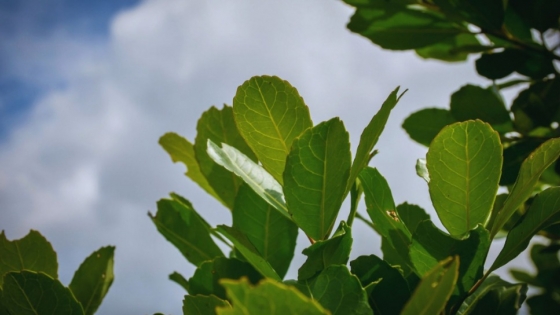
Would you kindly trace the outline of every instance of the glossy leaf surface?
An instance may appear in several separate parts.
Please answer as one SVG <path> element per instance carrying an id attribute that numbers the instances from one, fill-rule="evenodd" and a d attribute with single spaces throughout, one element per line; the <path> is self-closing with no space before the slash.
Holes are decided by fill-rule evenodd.
<path id="1" fill-rule="evenodd" d="M 77 301 L 82 305 L 83 310 L 86 315 L 95 313 L 109 289 L 114 279 L 113 267 L 114 263 L 114 256 L 115 246 L 107 246 L 99 249 L 86 258 L 75 273 L 69 287 Z"/>
<path id="2" fill-rule="evenodd" d="M 305 131 L 301 136 L 294 141 L 292 149 L 286 161 L 286 168 L 284 174 L 284 192 L 288 209 L 297 225 L 310 237 L 315 240 L 325 239 L 330 233 L 346 192 L 351 163 L 349 135 L 340 119 L 334 118 Z"/>
<path id="3" fill-rule="evenodd" d="M 444 128 L 433 141 L 427 154 L 427 168 L 430 174 L 429 191 L 435 209 L 441 221 L 452 236 L 460 237 L 480 224 L 484 225 L 490 217 L 501 174 L 502 162 L 502 148 L 498 134 L 487 124 L 477 120 L 453 124 Z"/>
<path id="4" fill-rule="evenodd" d="M 308 108 L 296 89 L 287 82 L 275 76 L 258 76 L 246 81 L 238 89 L 233 102 L 234 115 L 239 131 L 252 149 L 265 169 L 279 182 L 283 184 L 283 174 L 286 158 L 290 150 L 293 140 L 308 128 L 313 127 Z"/>
<path id="5" fill-rule="evenodd" d="M 426 108 L 412 114 L 405 119 L 402 126 L 411 138 L 422 145 L 429 146 L 432 141 L 441 130 L 446 126 L 456 122 L 449 110 L 434 108 Z"/>

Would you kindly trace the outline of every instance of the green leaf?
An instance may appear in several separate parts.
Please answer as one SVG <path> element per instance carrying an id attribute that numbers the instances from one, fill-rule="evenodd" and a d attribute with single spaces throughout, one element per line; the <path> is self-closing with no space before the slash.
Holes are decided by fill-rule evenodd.
<path id="1" fill-rule="evenodd" d="M 545 294 L 533 296 L 527 300 L 527 304 L 529 305 L 532 315 L 555 315 L 560 313 L 560 304 L 557 300 L 553 294 L 549 293 Z"/>
<path id="2" fill-rule="evenodd" d="M 545 31 L 549 28 L 558 28 L 558 17 L 560 14 L 560 4 L 555 0 L 538 0 L 532 1 L 514 0 L 510 0 L 509 4 L 531 28 L 535 28 L 541 32 Z"/>
<path id="3" fill-rule="evenodd" d="M 93 253 L 83 262 L 75 273 L 69 286 L 74 296 L 82 306 L 85 314 L 94 314 L 100 305 L 103 299 L 107 293 L 114 279 L 113 267 L 114 263 L 114 245 L 101 248 Z"/>
<path id="4" fill-rule="evenodd" d="M 210 140 L 208 141 L 208 155 L 216 162 L 243 179 L 259 196 L 271 205 L 287 218 L 291 219 L 284 200 L 284 196 L 281 185 L 267 172 L 259 165 L 233 147 L 223 144 L 221 148 Z"/>
<path id="5" fill-rule="evenodd" d="M 374 315 L 368 303 L 368 297 L 358 278 L 354 274 L 353 276 L 345 265 L 331 265 L 324 270 L 316 279 L 311 286 L 312 298 L 317 301 L 325 308 L 331 311 L 332 315 L 350 315 L 367 314 Z"/>
<path id="6" fill-rule="evenodd" d="M 415 232 L 417 227 L 422 221 L 431 219 L 425 210 L 417 205 L 410 204 L 406 203 L 401 204 L 397 206 L 397 212 L 400 218 L 404 223 L 412 235 Z"/>
<path id="7" fill-rule="evenodd" d="M 528 199 L 531 194 L 534 187 L 542 173 L 553 163 L 560 157 L 560 138 L 555 138 L 547 141 L 534 151 L 523 163 L 516 181 L 511 191 L 502 208 L 498 213 L 492 228 L 491 234 L 493 238 L 497 233 L 505 224 L 517 209 L 520 206 Z"/>
<path id="8" fill-rule="evenodd" d="M 366 167 L 372 156 L 372 151 L 376 144 L 387 122 L 391 111 L 396 105 L 406 91 L 398 96 L 399 87 L 396 87 L 384 102 L 378 112 L 372 118 L 369 123 L 363 131 L 361 135 L 360 140 L 353 163 L 352 163 L 350 175 L 347 187 L 347 191 L 349 191 L 355 180 L 363 168 Z"/>
<path id="9" fill-rule="evenodd" d="M 501 172 L 502 162 L 502 148 L 498 134 L 487 124 L 477 120 L 458 123 L 445 127 L 433 141 L 427 154 L 427 167 L 430 175 L 429 190 L 434 207 L 441 221 L 452 236 L 461 237 L 480 224 L 484 225 L 490 216 L 497 190 Z"/>
<path id="10" fill-rule="evenodd" d="M 234 175 L 210 158 L 207 152 L 207 146 L 209 141 L 216 143 L 225 143 L 237 149 L 250 159 L 256 162 L 257 158 L 248 146 L 236 127 L 232 107 L 225 106 L 220 110 L 213 107 L 203 113 L 197 124 L 197 134 L 194 145 L 195 155 L 199 165 L 200 169 L 213 189 L 220 197 L 229 209 L 233 209 L 234 200 L 238 189 L 242 182 L 238 177 Z"/>
<path id="11" fill-rule="evenodd" d="M 480 314 L 504 314 L 502 313 L 496 313 L 494 308 L 492 310 L 484 308 L 490 306 L 485 303 L 479 306 L 478 303 L 485 298 L 488 293 L 495 291 L 494 294 L 503 295 L 502 297 L 511 296 L 511 293 L 517 293 L 519 299 L 514 299 L 514 305 L 517 305 L 518 310 L 525 297 L 527 289 L 527 284 L 512 284 L 501 279 L 497 276 L 491 275 L 480 286 L 480 287 L 464 300 L 457 312 L 457 315 Z M 500 306 L 502 299 L 498 299 L 494 306 Z"/>
<path id="12" fill-rule="evenodd" d="M 444 308 L 453 291 L 458 275 L 458 271 L 459 259 L 450 257 L 440 262 L 424 276 L 416 288 L 411 298 L 407 303 L 400 315 L 436 314 L 439 314 Z"/>
<path id="13" fill-rule="evenodd" d="M 376 285 L 372 287 L 368 293 L 370 305 L 376 315 L 382 315 L 399 314 L 402 309 L 411 296 L 411 293 L 407 282 L 401 273 L 397 268 L 391 266 L 386 262 L 374 255 L 361 256 L 350 263 L 352 273 L 358 277 L 363 287 L 365 287 L 378 281 Z"/>
<path id="14" fill-rule="evenodd" d="M 326 268 L 331 265 L 346 264 L 348 261 L 352 244 L 351 228 L 343 221 L 341 221 L 339 227 L 330 239 L 317 241 L 309 247 L 303 250 L 303 254 L 308 256 L 306 262 L 298 269 L 298 278 L 300 281 L 310 279 Z"/>
<path id="15" fill-rule="evenodd" d="M 263 314 L 274 315 L 296 315 L 300 314 L 313 315 L 330 315 L 331 313 L 323 308 L 318 302 L 307 297 L 295 288 L 275 281 L 271 279 L 266 279 L 262 281 L 256 286 L 250 286 L 249 282 L 244 278 L 237 281 L 229 280 L 222 280 L 221 283 L 226 289 L 229 298 L 232 302 L 233 308 L 229 309 L 225 308 L 218 308 L 218 315 L 259 315 Z"/>
<path id="16" fill-rule="evenodd" d="M 457 91 L 452 94 L 450 107 L 451 113 L 457 121 L 462 121 L 479 119 L 490 124 L 496 128 L 496 126 L 507 124 L 511 125 L 511 119 L 507 110 L 501 98 L 495 92 L 490 89 L 485 89 L 481 87 L 468 84 L 462 87 Z"/>
<path id="17" fill-rule="evenodd" d="M 252 190 L 248 185 L 242 185 L 239 190 L 235 203 L 233 213 L 233 227 L 245 234 L 250 241 L 261 255 L 276 271 L 282 279 L 285 275 L 293 257 L 298 231 L 297 226 L 290 220 L 281 214 Z"/>
<path id="18" fill-rule="evenodd" d="M 446 234 L 440 230 L 430 221 L 426 220 L 419 224 L 413 236 L 412 244 L 410 246 L 410 257 L 419 275 L 424 275 L 428 273 L 441 261 L 450 256 L 458 256 L 460 261 L 459 268 L 459 276 L 457 286 L 457 291 L 453 294 L 452 303 L 465 296 L 471 288 L 483 275 L 484 263 L 490 247 L 490 243 L 489 232 L 479 225 L 475 229 L 471 231 L 469 237 L 462 240 L 458 240 Z"/>
<path id="19" fill-rule="evenodd" d="M 189 290 L 189 284 L 185 277 L 179 273 L 177 272 L 173 272 L 173 273 L 169 275 L 169 280 L 170 280 L 176 283 L 182 287 L 188 292 Z"/>
<path id="20" fill-rule="evenodd" d="M 218 257 L 211 261 L 205 261 L 197 268 L 193 276 L 188 280 L 189 284 L 189 295 L 195 295 L 199 294 L 204 295 L 214 295 L 221 299 L 226 299 L 226 293 L 224 288 L 219 282 L 223 279 L 232 279 L 247 278 L 254 284 L 264 278 L 253 266 L 246 262 L 233 258 Z"/>
<path id="21" fill-rule="evenodd" d="M 503 155 L 504 161 L 503 160 L 502 174 L 500 180 L 500 185 L 505 186 L 514 184 L 522 164 L 525 159 L 539 146 L 544 142 L 542 140 L 528 139 L 524 139 L 511 145 L 504 149 Z"/>
<path id="22" fill-rule="evenodd" d="M 217 315 L 217 308 L 232 308 L 229 302 L 221 299 L 213 295 L 206 296 L 202 295 L 185 295 L 183 302 L 183 314 L 188 315 Z"/>
<path id="23" fill-rule="evenodd" d="M 284 174 L 284 192 L 288 209 L 297 225 L 310 237 L 315 240 L 319 240 L 327 238 L 331 231 L 345 195 L 350 171 L 351 158 L 349 136 L 340 118 L 334 118 L 305 131 L 301 136 L 294 141 L 291 151 L 286 161 L 286 168 Z"/>
<path id="24" fill-rule="evenodd" d="M 473 24 L 485 30 L 501 30 L 504 19 L 504 2 L 501 0 L 461 0 L 457 1 L 441 0 L 432 0 L 438 6 L 440 10 L 450 17 L 457 17 L 459 21 L 463 20 Z"/>
<path id="25" fill-rule="evenodd" d="M 383 254 L 383 260 L 389 264 L 393 266 L 397 266 L 403 271 L 403 275 L 407 276 L 413 273 L 414 271 L 408 255 L 404 258 L 401 256 L 402 250 L 400 250 L 401 253 L 395 249 L 387 238 L 382 237 L 381 244 L 381 250 Z"/>
<path id="26" fill-rule="evenodd" d="M 264 276 L 281 282 L 281 278 L 271 265 L 261 254 L 250 241 L 245 234 L 234 228 L 223 225 L 217 226 L 217 231 L 223 235 L 233 243 L 235 247 L 252 266 Z"/>
<path id="27" fill-rule="evenodd" d="M 210 227 L 195 211 L 190 203 L 183 198 L 175 194 L 171 194 L 172 199 L 162 199 L 157 202 L 158 210 L 155 217 L 149 212 L 150 217 L 160 233 L 179 250 L 188 261 L 198 266 L 203 262 L 207 260 L 211 260 L 216 257 L 220 257 L 224 256 L 222 252 L 210 236 Z"/>
<path id="28" fill-rule="evenodd" d="M 239 131 L 252 149 L 266 170 L 278 181 L 282 184 L 286 157 L 290 151 L 293 140 L 308 128 L 313 127 L 308 108 L 296 89 L 287 82 L 275 76 L 256 76 L 244 82 L 238 89 L 233 101 L 234 114 Z"/>
<path id="29" fill-rule="evenodd" d="M 520 116 L 526 118 L 529 122 L 528 127 L 522 128 L 518 128 L 520 132 L 525 133 L 529 132 L 534 128 L 541 126 L 547 128 L 554 122 L 560 122 L 560 78 L 558 78 L 540 81 L 530 86 L 526 89 L 520 92 L 517 97 L 513 102 L 511 110 L 515 115 L 516 125 L 519 125 Z"/>
<path id="30" fill-rule="evenodd" d="M 42 272 L 54 278 L 58 277 L 57 271 L 58 269 L 57 256 L 51 244 L 37 231 L 31 230 L 26 236 L 18 240 L 10 241 L 6 238 L 3 230 L 0 234 L 0 287 L 2 287 L 2 278 L 4 274 L 13 271 L 29 270 L 38 272 Z"/>
<path id="31" fill-rule="evenodd" d="M 457 24 L 451 23 L 442 16 L 431 11 L 423 10 L 417 10 L 391 1 L 379 0 L 374 0 L 363 6 L 358 6 L 348 25 L 348 29 L 369 39 L 374 43 L 386 49 L 399 50 L 417 49 L 444 41 L 455 36 L 460 33 L 465 32 L 463 28 Z"/>
<path id="32" fill-rule="evenodd" d="M 408 254 L 408 248 L 411 238 L 411 234 L 397 212 L 390 189 L 387 182 L 377 169 L 367 167 L 359 175 L 360 180 L 364 189 L 365 200 L 368 213 L 374 225 L 375 230 L 385 238 L 391 246 L 397 250 L 403 262 L 411 265 Z"/>
<path id="33" fill-rule="evenodd" d="M 2 296 L 2 303 L 10 314 L 24 315 L 51 314 L 80 315 L 85 314 L 79 302 L 75 299 L 71 291 L 67 288 L 63 286 L 60 282 L 41 272 L 37 273 L 32 271 L 25 270 L 20 272 L 10 272 L 4 275 L 4 282 Z"/>
<path id="34" fill-rule="evenodd" d="M 537 195 L 531 206 L 524 216 L 519 220 L 517 224 L 509 233 L 503 248 L 490 269 L 490 271 L 496 270 L 516 257 L 527 248 L 532 237 L 541 230 L 555 223 L 560 222 L 560 187 L 551 187 Z"/>
<path id="35" fill-rule="evenodd" d="M 540 54 L 514 48 L 507 48 L 503 51 L 495 53 L 488 53 L 482 54 L 480 58 L 476 61 L 476 69 L 479 74 L 493 80 L 505 77 L 514 72 L 527 76 L 534 79 L 541 79 L 555 72 L 552 60 Z"/>
<path id="36" fill-rule="evenodd" d="M 194 145 L 186 139 L 175 133 L 169 132 L 160 137 L 159 143 L 170 156 L 174 163 L 181 162 L 187 167 L 187 171 L 185 175 L 195 182 L 209 194 L 227 206 L 210 185 L 201 170 L 195 156 Z"/>
<path id="37" fill-rule="evenodd" d="M 446 126 L 456 122 L 449 110 L 434 108 L 426 108 L 412 114 L 404 121 L 402 126 L 411 138 L 422 145 L 429 146 L 432 141 L 441 130 Z"/>
<path id="38" fill-rule="evenodd" d="M 469 54 L 475 52 L 472 50 L 488 49 L 487 46 L 482 46 L 476 37 L 471 34 L 459 34 L 456 36 L 445 40 L 432 45 L 417 49 L 416 52 L 419 56 L 425 59 L 434 59 L 451 62 L 465 61 L 469 55 Z"/>

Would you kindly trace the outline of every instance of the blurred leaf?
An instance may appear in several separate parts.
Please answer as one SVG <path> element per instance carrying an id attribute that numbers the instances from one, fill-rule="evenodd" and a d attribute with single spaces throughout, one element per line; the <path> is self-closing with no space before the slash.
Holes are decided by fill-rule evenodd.
<path id="1" fill-rule="evenodd" d="M 483 276 L 484 263 L 490 247 L 490 240 L 488 231 L 479 225 L 474 230 L 470 231 L 469 237 L 461 240 L 457 240 L 441 231 L 429 220 L 425 220 L 419 224 L 413 236 L 412 244 L 410 246 L 410 257 L 416 269 L 421 276 L 426 274 L 441 261 L 450 256 L 458 256 L 460 261 L 459 268 L 459 277 L 457 281 L 457 287 L 451 299 L 452 304 L 466 296 L 471 287 Z"/>
<path id="2" fill-rule="evenodd" d="M 376 144 L 387 122 L 391 111 L 396 105 L 406 91 L 398 96 L 399 87 L 397 87 L 388 97 L 384 102 L 378 112 L 375 114 L 361 134 L 360 140 L 353 163 L 352 163 L 350 175 L 346 190 L 349 191 L 355 180 L 363 168 L 366 167 L 371 157 L 372 151 Z"/>
<path id="3" fill-rule="evenodd" d="M 204 175 L 201 171 L 198 163 L 195 157 L 194 147 L 192 143 L 175 133 L 169 132 L 160 137 L 159 143 L 170 156 L 174 163 L 181 162 L 187 167 L 187 172 L 184 174 L 196 183 L 208 193 L 226 206 L 227 206 L 210 185 Z"/>
<path id="4" fill-rule="evenodd" d="M 235 203 L 233 211 L 233 227 L 245 234 L 249 240 L 255 247 L 265 260 L 269 262 L 282 279 L 285 275 L 293 257 L 298 231 L 297 226 L 290 220 L 281 214 L 252 190 L 249 186 L 245 184 L 240 187 Z"/>
<path id="5" fill-rule="evenodd" d="M 533 296 L 527 300 L 527 304 L 529 305 L 532 315 L 555 315 L 560 314 L 560 303 L 557 298 L 556 298 L 551 294 L 543 294 L 539 295 Z"/>
<path id="6" fill-rule="evenodd" d="M 451 113 L 457 121 L 463 121 L 479 119 L 492 125 L 497 130 L 496 126 L 507 124 L 511 124 L 511 120 L 509 113 L 500 97 L 496 93 L 491 90 L 469 84 L 462 87 L 457 91 L 452 94 L 450 108 Z"/>
<path id="7" fill-rule="evenodd" d="M 416 163 L 416 167 L 415 167 L 417 175 L 422 178 L 428 183 L 430 182 L 429 172 L 427 168 L 426 163 L 427 163 L 425 158 L 419 158 Z"/>
<path id="8" fill-rule="evenodd" d="M 245 234 L 234 228 L 223 225 L 217 226 L 217 231 L 223 235 L 233 243 L 235 247 L 252 266 L 256 269 L 264 276 L 281 282 L 281 278 L 268 261 L 263 258 L 262 254 L 258 251 Z"/>
<path id="9" fill-rule="evenodd" d="M 485 30 L 501 30 L 504 19 L 504 2 L 501 0 L 461 0 L 457 1 L 439 0 L 433 0 L 434 3 L 447 15 L 451 17 L 458 17 L 458 20 L 464 20 Z"/>
<path id="10" fill-rule="evenodd" d="M 516 257 L 527 248 L 532 237 L 541 230 L 555 223 L 560 222 L 560 187 L 551 187 L 537 195 L 526 214 L 519 220 L 517 224 L 509 233 L 503 248 L 490 269 L 492 271 L 497 269 L 504 265 Z"/>
<path id="11" fill-rule="evenodd" d="M 206 296 L 202 295 L 185 295 L 183 302 L 182 310 L 184 315 L 217 315 L 217 308 L 221 307 L 226 309 L 231 308 L 230 304 L 227 300 L 223 300 L 213 295 Z"/>
<path id="12" fill-rule="evenodd" d="M 307 297 L 295 288 L 275 281 L 271 279 L 266 279 L 262 281 L 256 286 L 252 287 L 244 277 L 238 281 L 232 280 L 222 280 L 221 283 L 226 288 L 228 297 L 232 302 L 234 308 L 218 308 L 218 315 L 259 315 L 263 314 L 272 315 L 296 315 L 300 314 L 313 315 L 329 315 L 331 313 L 323 308 L 319 303 Z"/>
<path id="13" fill-rule="evenodd" d="M 456 122 L 449 110 L 434 108 L 426 108 L 412 114 L 404 121 L 402 126 L 411 138 L 415 141 L 428 147 L 432 141 L 441 130 L 442 128 L 455 122 Z"/>
<path id="14" fill-rule="evenodd" d="M 404 223 L 412 235 L 415 232 L 417 227 L 422 221 L 431 219 L 425 210 L 417 205 L 410 204 L 406 203 L 401 204 L 397 206 L 397 212 L 400 218 Z"/>
<path id="15" fill-rule="evenodd" d="M 189 290 L 189 284 L 185 277 L 184 276 L 177 272 L 173 272 L 173 273 L 169 275 L 169 279 L 182 287 L 188 292 Z"/>
<path id="16" fill-rule="evenodd" d="M 298 269 L 298 280 L 306 280 L 313 277 L 326 268 L 331 265 L 343 264 L 345 265 L 348 261 L 352 244 L 351 228 L 343 221 L 341 221 L 339 227 L 329 240 L 321 240 L 316 242 L 307 248 L 303 250 L 303 254 L 308 256 L 304 264 Z"/>
<path id="17" fill-rule="evenodd" d="M 330 310 L 333 315 L 356 315 L 360 314 L 367 315 L 374 315 L 368 303 L 368 297 L 358 278 L 354 274 L 353 276 L 345 265 L 331 265 L 321 272 L 311 286 L 311 292 L 314 300 L 318 301 L 324 308 Z"/>
<path id="18" fill-rule="evenodd" d="M 457 312 L 457 315 L 479 314 L 508 314 L 508 310 L 514 309 L 518 310 L 526 295 L 527 288 L 526 284 L 511 284 L 501 279 L 497 276 L 491 275 L 480 285 L 480 287 L 469 296 L 464 301 Z M 491 291 L 494 291 L 493 295 L 497 295 L 497 300 L 494 305 L 485 302 L 484 299 Z M 518 297 L 513 299 L 508 299 L 508 297 L 513 297 Z M 482 304 L 478 305 L 479 301 Z"/>
<path id="19" fill-rule="evenodd" d="M 452 23 L 440 15 L 430 11 L 412 9 L 398 2 L 381 0 L 371 0 L 366 4 L 357 6 L 356 13 L 352 16 L 348 25 L 348 29 L 369 39 L 374 43 L 386 49 L 399 50 L 417 49 L 438 43 L 454 37 L 466 30 L 457 24 Z M 344 1 L 352 5 L 352 1 Z"/>
<path id="20" fill-rule="evenodd" d="M 508 194 L 500 194 L 496 196 L 496 198 L 493 207 L 491 216 L 489 220 L 486 225 L 486 229 L 490 230 L 493 225 L 497 215 L 499 211 L 503 206 L 504 203 L 508 196 Z M 522 215 L 520 211 L 516 211 L 514 215 L 510 218 L 494 238 L 494 239 L 498 238 L 502 238 L 506 237 L 509 230 L 518 222 L 516 222 Z"/>
<path id="21" fill-rule="evenodd" d="M 374 255 L 361 256 L 350 262 L 352 273 L 358 277 L 363 287 L 365 287 L 377 281 L 379 281 L 368 293 L 370 305 L 376 315 L 382 315 L 399 314 L 411 295 L 408 284 L 403 276 L 398 269 L 391 266 L 386 262 Z"/>
<path id="22" fill-rule="evenodd" d="M 555 138 L 547 141 L 534 151 L 523 163 L 516 181 L 512 189 L 502 208 L 498 213 L 492 227 L 491 236 L 494 237 L 497 233 L 505 224 L 517 209 L 520 206 L 528 199 L 532 192 L 534 187 L 542 173 L 554 162 L 560 157 L 560 138 Z"/>
<path id="23" fill-rule="evenodd" d="M 458 259 L 450 257 L 440 262 L 424 276 L 414 291 L 413 295 L 406 304 L 400 315 L 434 314 L 439 314 L 444 308 L 453 291 L 458 275 L 458 267 L 459 263 Z"/>
<path id="24" fill-rule="evenodd" d="M 500 180 L 500 185 L 505 186 L 514 184 L 517 177 L 523 161 L 539 146 L 544 142 L 540 140 L 530 139 L 524 139 L 520 141 L 515 143 L 504 149 L 503 155 L 504 159 L 503 163 L 501 179 Z"/>
<path id="25" fill-rule="evenodd" d="M 252 266 L 249 263 L 233 258 L 218 257 L 211 261 L 205 261 L 197 268 L 193 276 L 188 280 L 189 284 L 189 295 L 195 295 L 199 294 L 204 295 L 214 295 L 221 299 L 226 299 L 226 293 L 224 288 L 219 282 L 223 279 L 238 279 L 243 277 L 249 279 L 251 283 L 255 284 L 264 277 Z"/>
<path id="26" fill-rule="evenodd" d="M 243 83 L 238 89 L 233 101 L 235 119 L 240 132 L 253 150 L 265 169 L 281 184 L 283 183 L 283 174 L 286 158 L 292 145 L 293 140 L 308 128 L 313 127 L 308 108 L 296 89 L 287 82 L 275 76 L 256 76 Z"/>
<path id="27" fill-rule="evenodd" d="M 281 185 L 263 168 L 233 147 L 223 144 L 221 148 L 209 139 L 207 150 L 210 157 L 216 162 L 243 179 L 260 197 L 271 205 L 287 218 L 292 219 L 287 210 Z"/>
<path id="28" fill-rule="evenodd" d="M 99 249 L 86 258 L 75 273 L 69 287 L 77 301 L 81 304 L 85 315 L 94 314 L 100 305 L 103 299 L 107 293 L 114 279 L 113 267 L 114 263 L 114 256 L 115 246 L 107 246 Z"/>
<path id="29" fill-rule="evenodd" d="M 510 34 L 519 39 L 525 42 L 534 43 L 531 32 L 531 28 L 527 24 L 520 16 L 512 7 L 513 6 L 508 5 L 505 12 L 504 27 Z"/>
<path id="30" fill-rule="evenodd" d="M 239 187 L 242 183 L 242 180 L 232 174 L 217 163 L 208 155 L 207 150 L 208 142 L 211 141 L 215 143 L 224 143 L 234 147 L 250 159 L 256 162 L 257 158 L 240 134 L 236 126 L 234 119 L 233 111 L 231 107 L 225 105 L 221 110 L 213 107 L 203 113 L 197 124 L 197 134 L 194 145 L 195 155 L 199 165 L 200 169 L 213 189 L 220 197 L 229 209 L 233 209 L 233 203 Z"/>
<path id="31" fill-rule="evenodd" d="M 374 225 L 375 230 L 384 238 L 387 239 L 388 243 L 398 252 L 401 257 L 403 264 L 411 265 L 408 254 L 408 248 L 411 238 L 411 234 L 397 213 L 391 192 L 387 182 L 377 169 L 367 167 L 360 173 L 359 177 L 364 189 L 365 200 L 368 213 Z"/>
<path id="32" fill-rule="evenodd" d="M 67 288 L 63 286 L 60 282 L 41 272 L 37 273 L 32 271 L 25 270 L 20 272 L 9 272 L 4 275 L 4 282 L 2 296 L 2 303 L 10 314 L 24 315 L 51 314 L 80 315 L 85 314 L 79 302 L 75 299 L 71 291 Z"/>
<path id="33" fill-rule="evenodd" d="M 284 191 L 288 209 L 297 225 L 310 237 L 315 240 L 321 240 L 327 238 L 331 231 L 345 195 L 350 171 L 351 158 L 349 136 L 340 118 L 335 118 L 307 130 L 298 138 L 294 142 L 290 153 L 286 161 L 286 168 L 284 174 Z"/>
<path id="34" fill-rule="evenodd" d="M 427 167 L 430 175 L 429 190 L 434 207 L 441 221 L 452 236 L 461 237 L 480 224 L 484 225 L 490 216 L 498 186 L 502 164 L 502 148 L 498 134 L 487 124 L 477 120 L 458 123 L 445 127 L 431 143 L 427 156 Z"/>
<path id="35" fill-rule="evenodd" d="M 541 54 L 521 50 L 514 48 L 506 48 L 504 51 L 495 53 L 484 53 L 476 62 L 476 69 L 479 74 L 493 80 L 505 77 L 514 72 L 527 76 L 534 79 L 541 79 L 550 74 L 555 72 L 552 61 Z"/>
<path id="36" fill-rule="evenodd" d="M 560 3 L 556 0 L 535 0 L 531 1 L 519 0 L 509 0 L 509 4 L 529 26 L 543 32 L 549 28 L 558 28 L 558 21 L 560 13 Z"/>
<path id="37" fill-rule="evenodd" d="M 41 235 L 38 231 L 31 230 L 26 236 L 18 240 L 9 241 L 3 231 L 0 234 L 0 287 L 2 287 L 2 277 L 7 273 L 13 271 L 18 271 L 27 270 L 39 272 L 43 272 L 55 279 L 58 277 L 57 271 L 58 269 L 57 256 L 52 246 L 45 237 Z"/>
<path id="38" fill-rule="evenodd" d="M 222 252 L 210 236 L 210 227 L 195 211 L 190 203 L 183 198 L 175 194 L 171 194 L 172 199 L 162 199 L 157 202 L 158 210 L 155 217 L 149 212 L 150 217 L 160 233 L 179 250 L 188 261 L 198 266 L 203 262 L 207 260 L 211 260 L 216 257 L 220 257 L 224 256 Z"/>
<path id="39" fill-rule="evenodd" d="M 420 57 L 427 59 L 435 59 L 450 62 L 466 61 L 470 53 L 479 52 L 475 50 L 489 50 L 488 46 L 481 45 L 476 36 L 469 34 L 459 34 L 456 36 L 445 40 L 432 45 L 417 49 L 416 52 Z"/>
<path id="40" fill-rule="evenodd" d="M 538 82 L 532 85 L 519 93 L 517 97 L 513 102 L 511 109 L 514 113 L 516 118 L 516 123 L 519 118 L 518 116 L 522 113 L 525 118 L 530 120 L 531 126 L 526 130 L 520 130 L 520 132 L 527 132 L 539 126 L 550 127 L 552 122 L 560 122 L 560 78 L 555 78 L 555 79 Z"/>

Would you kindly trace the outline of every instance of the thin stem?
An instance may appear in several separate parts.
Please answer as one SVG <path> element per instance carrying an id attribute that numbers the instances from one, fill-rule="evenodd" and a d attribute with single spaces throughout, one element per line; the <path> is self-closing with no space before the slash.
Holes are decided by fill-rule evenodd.
<path id="1" fill-rule="evenodd" d="M 367 225 L 373 229 L 375 230 L 374 224 L 366 218 L 361 215 L 360 213 L 356 212 L 356 213 L 355 217 L 362 221 Z"/>
<path id="2" fill-rule="evenodd" d="M 357 210 L 363 191 L 361 184 L 360 184 L 358 179 L 357 178 L 352 186 L 350 193 L 351 195 L 351 203 L 350 212 L 347 221 L 348 226 L 352 226 L 355 217 L 357 212 Z"/>

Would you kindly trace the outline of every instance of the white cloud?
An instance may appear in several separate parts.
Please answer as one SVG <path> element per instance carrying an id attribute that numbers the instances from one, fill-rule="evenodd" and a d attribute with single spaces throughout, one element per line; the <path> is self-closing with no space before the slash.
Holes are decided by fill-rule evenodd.
<path id="1" fill-rule="evenodd" d="M 366 40 L 345 30 L 351 9 L 338 1 L 237 1 L 233 2 L 213 1 L 154 0 L 145 2 L 116 16 L 112 24 L 108 42 L 69 38 L 35 47 L 37 62 L 61 65 L 51 68 L 53 77 L 62 77 L 68 84 L 63 88 L 54 88 L 36 103 L 26 123 L 18 128 L 0 148 L 0 205 L 3 227 L 10 238 L 20 238 L 31 228 L 41 230 L 52 242 L 58 252 L 62 280 L 68 282 L 77 266 L 90 252 L 105 244 L 116 244 L 116 279 L 100 312 L 109 314 L 179 313 L 183 291 L 165 278 L 171 271 L 179 270 L 189 277 L 194 270 L 158 233 L 145 214 L 150 209 L 154 210 L 156 200 L 173 190 L 192 200 L 196 208 L 213 223 L 224 222 L 224 209 L 183 176 L 184 168 L 171 162 L 157 144 L 158 137 L 167 131 L 176 131 L 193 140 L 197 118 L 210 106 L 231 102 L 237 86 L 253 75 L 274 74 L 290 81 L 304 97 L 316 122 L 340 115 L 349 129 L 355 146 L 363 128 L 388 94 L 398 85 L 410 89 L 395 111 L 379 144 L 380 154 L 373 160 L 391 184 L 397 202 L 408 200 L 429 207 L 426 184 L 414 174 L 414 162 L 426 151 L 410 141 L 399 125 L 411 111 L 430 105 L 446 107 L 450 93 L 466 82 L 478 82 L 472 64 L 452 65 L 421 61 L 412 54 L 381 51 Z M 356 223 L 356 253 L 378 252 L 379 243 L 373 232 Z M 17 73 L 32 80 L 33 70 L 25 67 L 23 58 Z M 292 276 L 303 258 L 299 256 L 292 266 Z M 77 47 L 75 57 L 66 54 L 69 47 Z M 41 57 L 43 49 L 50 53 Z"/>

